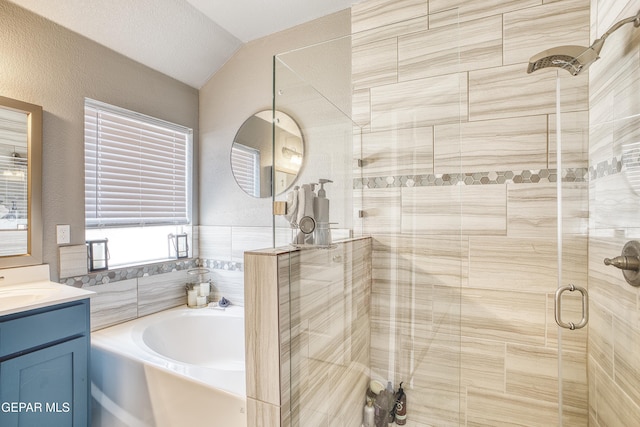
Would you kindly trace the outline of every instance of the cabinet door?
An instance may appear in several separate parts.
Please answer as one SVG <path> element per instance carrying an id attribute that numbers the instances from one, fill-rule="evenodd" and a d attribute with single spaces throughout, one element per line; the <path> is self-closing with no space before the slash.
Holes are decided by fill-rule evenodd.
<path id="1" fill-rule="evenodd" d="M 87 357 L 88 337 L 81 337 L 73 340 L 29 353 L 0 363 L 0 427 L 34 427 L 38 426 L 57 427 L 86 427 L 88 423 L 88 362 Z"/>

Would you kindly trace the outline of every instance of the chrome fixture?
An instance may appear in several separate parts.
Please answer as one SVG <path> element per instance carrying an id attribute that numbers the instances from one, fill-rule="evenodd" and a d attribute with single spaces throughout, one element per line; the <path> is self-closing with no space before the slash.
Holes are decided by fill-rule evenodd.
<path id="1" fill-rule="evenodd" d="M 604 258 L 604 264 L 608 266 L 613 266 L 622 270 L 625 279 L 631 286 L 640 286 L 640 242 L 636 241 L 629 241 L 624 245 L 621 256 L 618 256 L 612 259 L 608 258 Z"/>
<path id="2" fill-rule="evenodd" d="M 588 299 L 587 289 L 571 284 L 569 285 L 558 288 L 555 293 L 555 322 L 561 327 L 572 330 L 584 328 L 587 325 L 589 316 Z M 582 305 L 582 318 L 577 324 L 572 322 L 564 322 L 561 317 L 562 309 L 562 294 L 566 291 L 572 292 L 577 290 L 581 293 Z"/>
<path id="3" fill-rule="evenodd" d="M 528 65 L 527 74 L 543 68 L 552 67 L 558 67 L 566 70 L 575 76 L 586 69 L 599 58 L 599 54 L 607 37 L 624 25 L 633 22 L 635 28 L 640 27 L 640 10 L 636 15 L 622 20 L 615 24 L 598 39 L 597 39 L 588 47 L 571 45 L 555 47 L 539 53 L 531 57 Z"/>

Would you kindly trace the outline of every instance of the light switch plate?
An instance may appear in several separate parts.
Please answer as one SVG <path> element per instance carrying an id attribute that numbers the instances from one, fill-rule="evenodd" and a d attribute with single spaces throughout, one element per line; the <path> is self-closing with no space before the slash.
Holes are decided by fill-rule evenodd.
<path id="1" fill-rule="evenodd" d="M 70 225 L 58 225 L 56 226 L 57 236 L 57 244 L 69 244 L 70 242 Z"/>

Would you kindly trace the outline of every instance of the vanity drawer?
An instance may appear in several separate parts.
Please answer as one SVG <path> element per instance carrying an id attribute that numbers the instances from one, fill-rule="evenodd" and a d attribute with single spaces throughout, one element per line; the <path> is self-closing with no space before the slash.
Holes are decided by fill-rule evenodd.
<path id="1" fill-rule="evenodd" d="M 26 351 L 32 348 L 45 346 L 50 343 L 62 340 L 66 338 L 87 334 L 89 329 L 88 306 L 88 299 L 71 304 L 66 304 L 49 308 L 45 311 L 41 309 L 23 313 L 16 317 L 11 316 L 7 321 L 0 318 L 0 358 L 13 354 Z"/>

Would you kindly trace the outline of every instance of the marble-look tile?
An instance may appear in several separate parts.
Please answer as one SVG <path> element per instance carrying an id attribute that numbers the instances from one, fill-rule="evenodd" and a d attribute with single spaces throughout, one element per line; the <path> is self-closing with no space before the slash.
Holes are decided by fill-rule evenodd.
<path id="1" fill-rule="evenodd" d="M 362 220 L 363 224 L 363 234 L 383 233 L 384 234 L 395 233 L 400 231 L 401 217 L 401 188 L 380 188 L 372 189 L 366 188 L 361 190 L 354 190 L 354 197 L 361 201 L 363 207 L 366 207 Z"/>
<path id="2" fill-rule="evenodd" d="M 494 68 L 469 72 L 469 120 L 473 121 L 512 117 L 517 117 L 555 113 L 556 107 L 556 73 L 543 70 L 530 74 L 526 74 L 526 64 L 521 63 Z M 572 101 L 562 103 L 562 112 L 577 111 L 585 111 L 588 107 L 588 75 L 581 75 L 568 79 L 563 79 L 561 88 L 563 98 Z"/>
<path id="3" fill-rule="evenodd" d="M 402 188 L 402 232 L 408 232 L 430 234 L 506 234 L 506 187 L 502 185 L 492 185 L 482 186 L 471 186 L 412 187 Z"/>
<path id="4" fill-rule="evenodd" d="M 218 301 L 223 296 L 229 300 L 232 304 L 237 305 L 244 306 L 244 275 L 243 271 L 231 271 L 216 269 L 211 271 L 210 276 L 212 280 L 211 299 L 214 301 Z"/>
<path id="5" fill-rule="evenodd" d="M 516 238 L 495 236 L 478 237 L 472 236 L 469 243 L 469 286 L 475 288 L 493 289 L 512 292 L 515 286 L 525 292 L 535 292 L 543 295 L 547 293 L 554 292 L 557 286 L 557 244 L 555 239 L 535 238 Z M 564 239 L 563 252 L 563 281 L 568 283 L 587 284 L 587 272 L 584 264 L 587 254 L 587 242 L 585 237 L 572 237 Z"/>
<path id="6" fill-rule="evenodd" d="M 610 377 L 597 368 L 594 380 L 598 387 L 595 393 L 589 397 L 597 409 L 596 418 L 598 425 L 605 426 L 631 426 L 640 425 L 640 413 L 637 408 L 637 401 L 622 391 L 613 378 Z"/>
<path id="7" fill-rule="evenodd" d="M 247 425 L 250 426 L 273 427 L 285 427 L 281 423 L 281 418 L 279 406 L 268 403 L 252 398 L 247 398 Z"/>
<path id="8" fill-rule="evenodd" d="M 471 70 L 498 66 L 502 66 L 502 19 L 499 15 L 486 18 L 465 22 L 459 25 L 452 25 L 412 34 L 398 38 L 397 60 L 398 66 L 398 81 L 412 80 L 439 75 L 450 74 Z"/>
<path id="9" fill-rule="evenodd" d="M 504 65 L 513 64 L 527 63 L 530 57 L 542 51 L 555 46 L 567 45 L 590 46 L 589 21 L 590 6 L 588 1 L 580 0 L 562 0 L 564 1 L 524 9 L 504 14 Z"/>
<path id="10" fill-rule="evenodd" d="M 373 42 L 389 39 L 395 39 L 398 37 L 427 30 L 428 28 L 428 15 L 418 15 L 418 16 L 400 21 L 389 23 L 379 27 L 352 33 L 351 38 L 353 47 L 355 47 Z"/>
<path id="11" fill-rule="evenodd" d="M 352 82 L 354 90 L 359 90 L 398 82 L 398 41 L 394 38 L 363 44 L 352 47 Z"/>
<path id="12" fill-rule="evenodd" d="M 640 323 L 636 315 L 626 318 L 619 315 L 614 317 L 614 363 L 615 381 L 622 391 L 629 396 L 637 403 L 640 398 L 640 368 L 637 363 L 637 356 L 640 340 L 640 334 L 638 330 Z"/>
<path id="13" fill-rule="evenodd" d="M 589 313 L 588 342 L 588 354 L 593 363 L 597 364 L 599 369 L 612 378 L 614 374 L 614 367 L 613 363 L 614 359 L 614 314 L 605 309 L 593 298 L 590 300 Z"/>
<path id="14" fill-rule="evenodd" d="M 242 262 L 244 258 L 244 252 L 250 250 L 255 250 L 272 247 L 273 245 L 272 227 L 243 227 L 233 226 L 231 236 L 232 260 L 235 261 Z"/>
<path id="15" fill-rule="evenodd" d="M 463 336 L 521 344 L 543 346 L 545 342 L 546 295 L 542 293 L 533 293 L 523 287 L 520 291 L 500 291 L 480 289 L 463 289 L 460 311 L 460 330 Z"/>
<path id="16" fill-rule="evenodd" d="M 603 177 L 591 182 L 589 195 L 590 199 L 590 223 L 592 228 L 605 229 L 611 228 L 616 229 L 635 228 L 640 227 L 640 217 L 638 214 L 640 207 L 640 195 L 635 193 L 628 183 L 624 173 L 617 174 Z"/>
<path id="17" fill-rule="evenodd" d="M 69 246 L 61 246 L 58 248 L 59 252 L 59 278 L 65 278 L 77 276 L 83 276 L 87 274 L 87 249 L 86 245 L 73 245 Z"/>
<path id="18" fill-rule="evenodd" d="M 434 130 L 434 168 L 436 173 L 468 172 L 483 172 L 501 170 L 543 169 L 547 167 L 547 118 L 543 115 L 442 125 L 435 125 Z"/>
<path id="19" fill-rule="evenodd" d="M 544 237 L 555 240 L 557 236 L 557 218 L 558 204 L 556 183 L 541 183 L 537 184 L 507 184 L 507 230 L 508 237 Z M 565 183 L 562 187 L 562 209 L 563 217 L 562 230 L 565 235 L 586 235 L 588 231 L 588 183 L 577 183 Z"/>
<path id="20" fill-rule="evenodd" d="M 186 293 L 185 286 L 191 279 L 185 270 L 158 275 L 148 276 L 138 278 L 138 316 L 143 316 L 177 306 L 186 304 Z"/>
<path id="21" fill-rule="evenodd" d="M 464 336 L 461 340 L 461 364 L 462 388 L 474 387 L 493 390 L 499 392 L 504 392 L 505 386 L 505 357 L 506 345 L 496 345 L 496 342 L 475 339 Z"/>
<path id="22" fill-rule="evenodd" d="M 375 131 L 411 127 L 422 127 L 445 123 L 454 123 L 467 118 L 467 73 L 461 73 L 428 78 L 371 88 L 371 129 Z"/>
<path id="23" fill-rule="evenodd" d="M 247 397 L 280 407 L 280 364 L 278 302 L 278 257 L 266 255 L 245 254 L 245 340 Z"/>
<path id="24" fill-rule="evenodd" d="M 86 288 L 97 293 L 91 299 L 90 309 L 91 313 L 91 330 L 96 330 L 129 320 L 135 319 L 138 315 L 137 284 L 137 279 L 130 279 L 112 283 L 108 283 L 103 285 L 97 285 Z"/>
<path id="25" fill-rule="evenodd" d="M 428 0 L 368 0 L 370 1 L 361 2 L 354 4 L 351 9 L 351 27 L 352 33 L 356 33 L 367 30 L 395 23 L 420 16 L 427 15 L 428 5 Z"/>
<path id="26" fill-rule="evenodd" d="M 562 168 L 571 168 L 588 167 L 589 139 L 589 111 L 579 111 L 577 112 L 569 112 L 561 114 L 561 142 L 562 146 L 561 155 Z M 548 119 L 548 131 L 549 142 L 548 167 L 552 169 L 557 168 L 557 118 L 556 114 L 549 114 Z"/>
<path id="27" fill-rule="evenodd" d="M 555 426 L 558 422 L 558 403 L 551 403 L 514 396 L 506 394 L 493 392 L 482 389 L 468 388 L 467 393 L 467 426 L 497 426 L 513 424 L 513 420 L 517 419 L 517 424 L 529 426 Z"/>
<path id="28" fill-rule="evenodd" d="M 199 246 L 200 257 L 205 259 L 222 260 L 231 260 L 231 247 L 232 241 L 231 226 L 199 226 L 199 236 L 200 248 Z"/>
<path id="29" fill-rule="evenodd" d="M 555 349 L 508 344 L 506 358 L 506 391 L 509 395 L 554 403 L 558 402 L 558 355 Z M 567 407 L 572 407 L 575 413 L 582 413 L 586 423 L 587 407 L 587 401 L 584 397 L 587 393 L 586 352 L 573 352 L 563 351 L 562 362 L 563 403 Z"/>
<path id="30" fill-rule="evenodd" d="M 363 128 L 368 126 L 371 120 L 370 99 L 370 89 L 363 89 L 361 90 L 354 90 L 352 93 L 352 106 L 351 115 L 352 119 L 356 125 Z M 354 136 L 358 133 L 359 129 L 354 130 Z"/>
<path id="31" fill-rule="evenodd" d="M 540 0 L 493 0 L 486 2 L 477 2 L 462 0 L 429 0 L 429 6 L 430 18 L 429 23 L 431 28 L 444 26 L 495 15 L 499 15 L 510 11 L 527 8 L 540 5 Z"/>
<path id="32" fill-rule="evenodd" d="M 380 177 L 402 175 L 428 174 L 433 172 L 433 127 L 424 127 L 422 128 L 398 129 L 380 132 L 366 133 L 362 134 L 362 159 L 364 163 L 362 170 L 362 177 Z"/>

